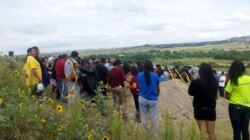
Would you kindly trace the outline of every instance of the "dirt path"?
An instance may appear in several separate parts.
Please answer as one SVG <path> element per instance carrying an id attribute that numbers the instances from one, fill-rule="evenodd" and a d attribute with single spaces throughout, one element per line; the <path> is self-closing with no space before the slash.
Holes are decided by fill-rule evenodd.
<path id="1" fill-rule="evenodd" d="M 168 113 L 171 115 L 174 120 L 186 120 L 193 119 L 192 97 L 188 95 L 188 84 L 184 84 L 181 80 L 175 79 L 161 83 L 161 86 L 160 84 L 161 92 L 159 98 L 159 120 L 162 120 L 164 115 Z M 229 120 L 228 119 L 228 111 L 227 107 L 228 103 L 225 99 L 219 98 L 217 101 L 217 119 Z M 128 104 L 128 111 L 130 116 L 133 117 L 135 110 L 133 97 L 131 96 L 129 91 L 127 91 L 128 98 L 127 96 Z"/>

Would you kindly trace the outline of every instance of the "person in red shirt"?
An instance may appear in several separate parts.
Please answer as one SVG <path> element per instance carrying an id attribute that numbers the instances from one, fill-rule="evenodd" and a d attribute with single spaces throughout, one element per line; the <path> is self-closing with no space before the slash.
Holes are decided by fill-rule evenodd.
<path id="1" fill-rule="evenodd" d="M 138 69 L 134 66 L 131 66 L 130 69 L 131 78 L 130 79 L 132 80 L 128 81 L 130 84 L 131 85 L 127 86 L 128 89 L 129 87 L 132 95 L 133 95 L 134 99 L 135 106 L 136 110 L 135 117 L 136 115 L 136 121 L 139 122 L 140 122 L 140 113 L 139 106 L 138 97 L 139 97 L 138 95 L 139 91 L 138 84 L 136 78 L 138 73 Z"/>
<path id="2" fill-rule="evenodd" d="M 124 85 L 124 81 L 126 80 L 124 71 L 123 70 L 121 67 L 121 61 L 119 60 L 115 60 L 114 65 L 113 63 L 114 67 L 109 71 L 108 76 L 108 80 L 110 87 L 111 85 L 111 90 L 113 95 L 115 107 L 117 108 L 118 112 L 120 112 L 120 107 L 121 109 L 123 118 L 126 119 L 127 117 L 127 104 L 125 90 Z"/>
<path id="3" fill-rule="evenodd" d="M 61 97 L 67 96 L 67 88 L 66 84 L 64 71 L 64 67 L 67 57 L 67 56 L 68 55 L 64 54 L 60 56 L 59 56 L 57 61 L 56 64 L 55 68 L 56 74 L 57 87 L 59 94 L 58 100 L 59 99 L 61 99 Z"/>

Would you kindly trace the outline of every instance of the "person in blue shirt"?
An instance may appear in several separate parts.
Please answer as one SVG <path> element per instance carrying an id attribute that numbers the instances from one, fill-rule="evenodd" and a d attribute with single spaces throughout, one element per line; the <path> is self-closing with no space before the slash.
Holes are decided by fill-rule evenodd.
<path id="1" fill-rule="evenodd" d="M 218 83 L 219 83 L 220 76 L 217 74 L 216 70 L 213 70 L 213 73 L 215 78 Z"/>
<path id="2" fill-rule="evenodd" d="M 149 129 L 147 125 L 147 120 L 148 116 L 150 116 L 152 123 L 152 127 L 151 131 L 153 135 L 157 135 L 158 129 L 157 117 L 158 113 L 158 97 L 160 93 L 160 87 L 159 89 L 160 80 L 159 76 L 154 72 L 153 65 L 151 61 L 150 60 L 146 60 L 144 64 L 144 70 L 138 74 L 137 79 L 137 80 L 139 87 L 139 102 L 141 121 L 142 125 L 145 133 L 148 133 Z"/>

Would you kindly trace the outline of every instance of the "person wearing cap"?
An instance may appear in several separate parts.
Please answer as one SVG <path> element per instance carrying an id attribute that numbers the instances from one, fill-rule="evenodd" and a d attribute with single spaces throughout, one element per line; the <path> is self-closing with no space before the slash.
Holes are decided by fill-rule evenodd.
<path id="1" fill-rule="evenodd" d="M 9 51 L 9 66 L 11 70 L 14 70 L 16 67 L 17 63 L 14 57 L 14 52 L 13 51 Z"/>
<path id="2" fill-rule="evenodd" d="M 24 69 L 25 69 L 26 75 L 26 85 L 32 88 L 32 93 L 38 96 L 40 96 L 42 94 L 42 90 L 44 90 L 40 87 L 43 87 L 42 82 L 42 71 L 39 62 L 35 59 L 36 55 L 36 52 L 34 48 L 30 49 L 32 50 L 29 50 L 30 52 L 27 58 Z M 36 88 L 39 87 L 39 89 Z"/>
<path id="3" fill-rule="evenodd" d="M 80 85 L 78 81 L 78 73 L 79 73 L 78 69 L 79 65 L 77 61 L 77 60 L 79 56 L 77 51 L 73 51 L 71 54 L 71 57 L 67 59 L 67 61 L 65 63 L 64 70 L 66 83 L 67 83 L 68 94 L 67 97 L 69 103 L 74 97 L 80 97 Z"/>

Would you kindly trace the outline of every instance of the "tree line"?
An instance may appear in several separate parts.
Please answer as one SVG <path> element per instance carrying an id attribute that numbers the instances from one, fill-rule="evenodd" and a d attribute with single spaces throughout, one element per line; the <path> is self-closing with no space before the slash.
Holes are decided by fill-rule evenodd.
<path id="1" fill-rule="evenodd" d="M 192 58 L 212 58 L 216 59 L 233 60 L 250 61 L 250 52 L 249 50 L 245 51 L 229 50 L 225 50 L 213 49 L 211 50 L 206 52 L 204 51 L 195 51 L 191 52 L 187 51 L 172 51 L 168 50 L 162 51 L 156 50 L 152 50 L 145 52 L 126 53 L 118 54 L 112 54 L 92 55 L 88 57 L 90 58 L 98 58 L 103 57 L 108 59 L 111 58 L 118 58 L 125 61 L 129 60 L 132 61 L 139 61 L 149 59 L 154 59 L 159 58 L 171 60 L 177 59 Z"/>

